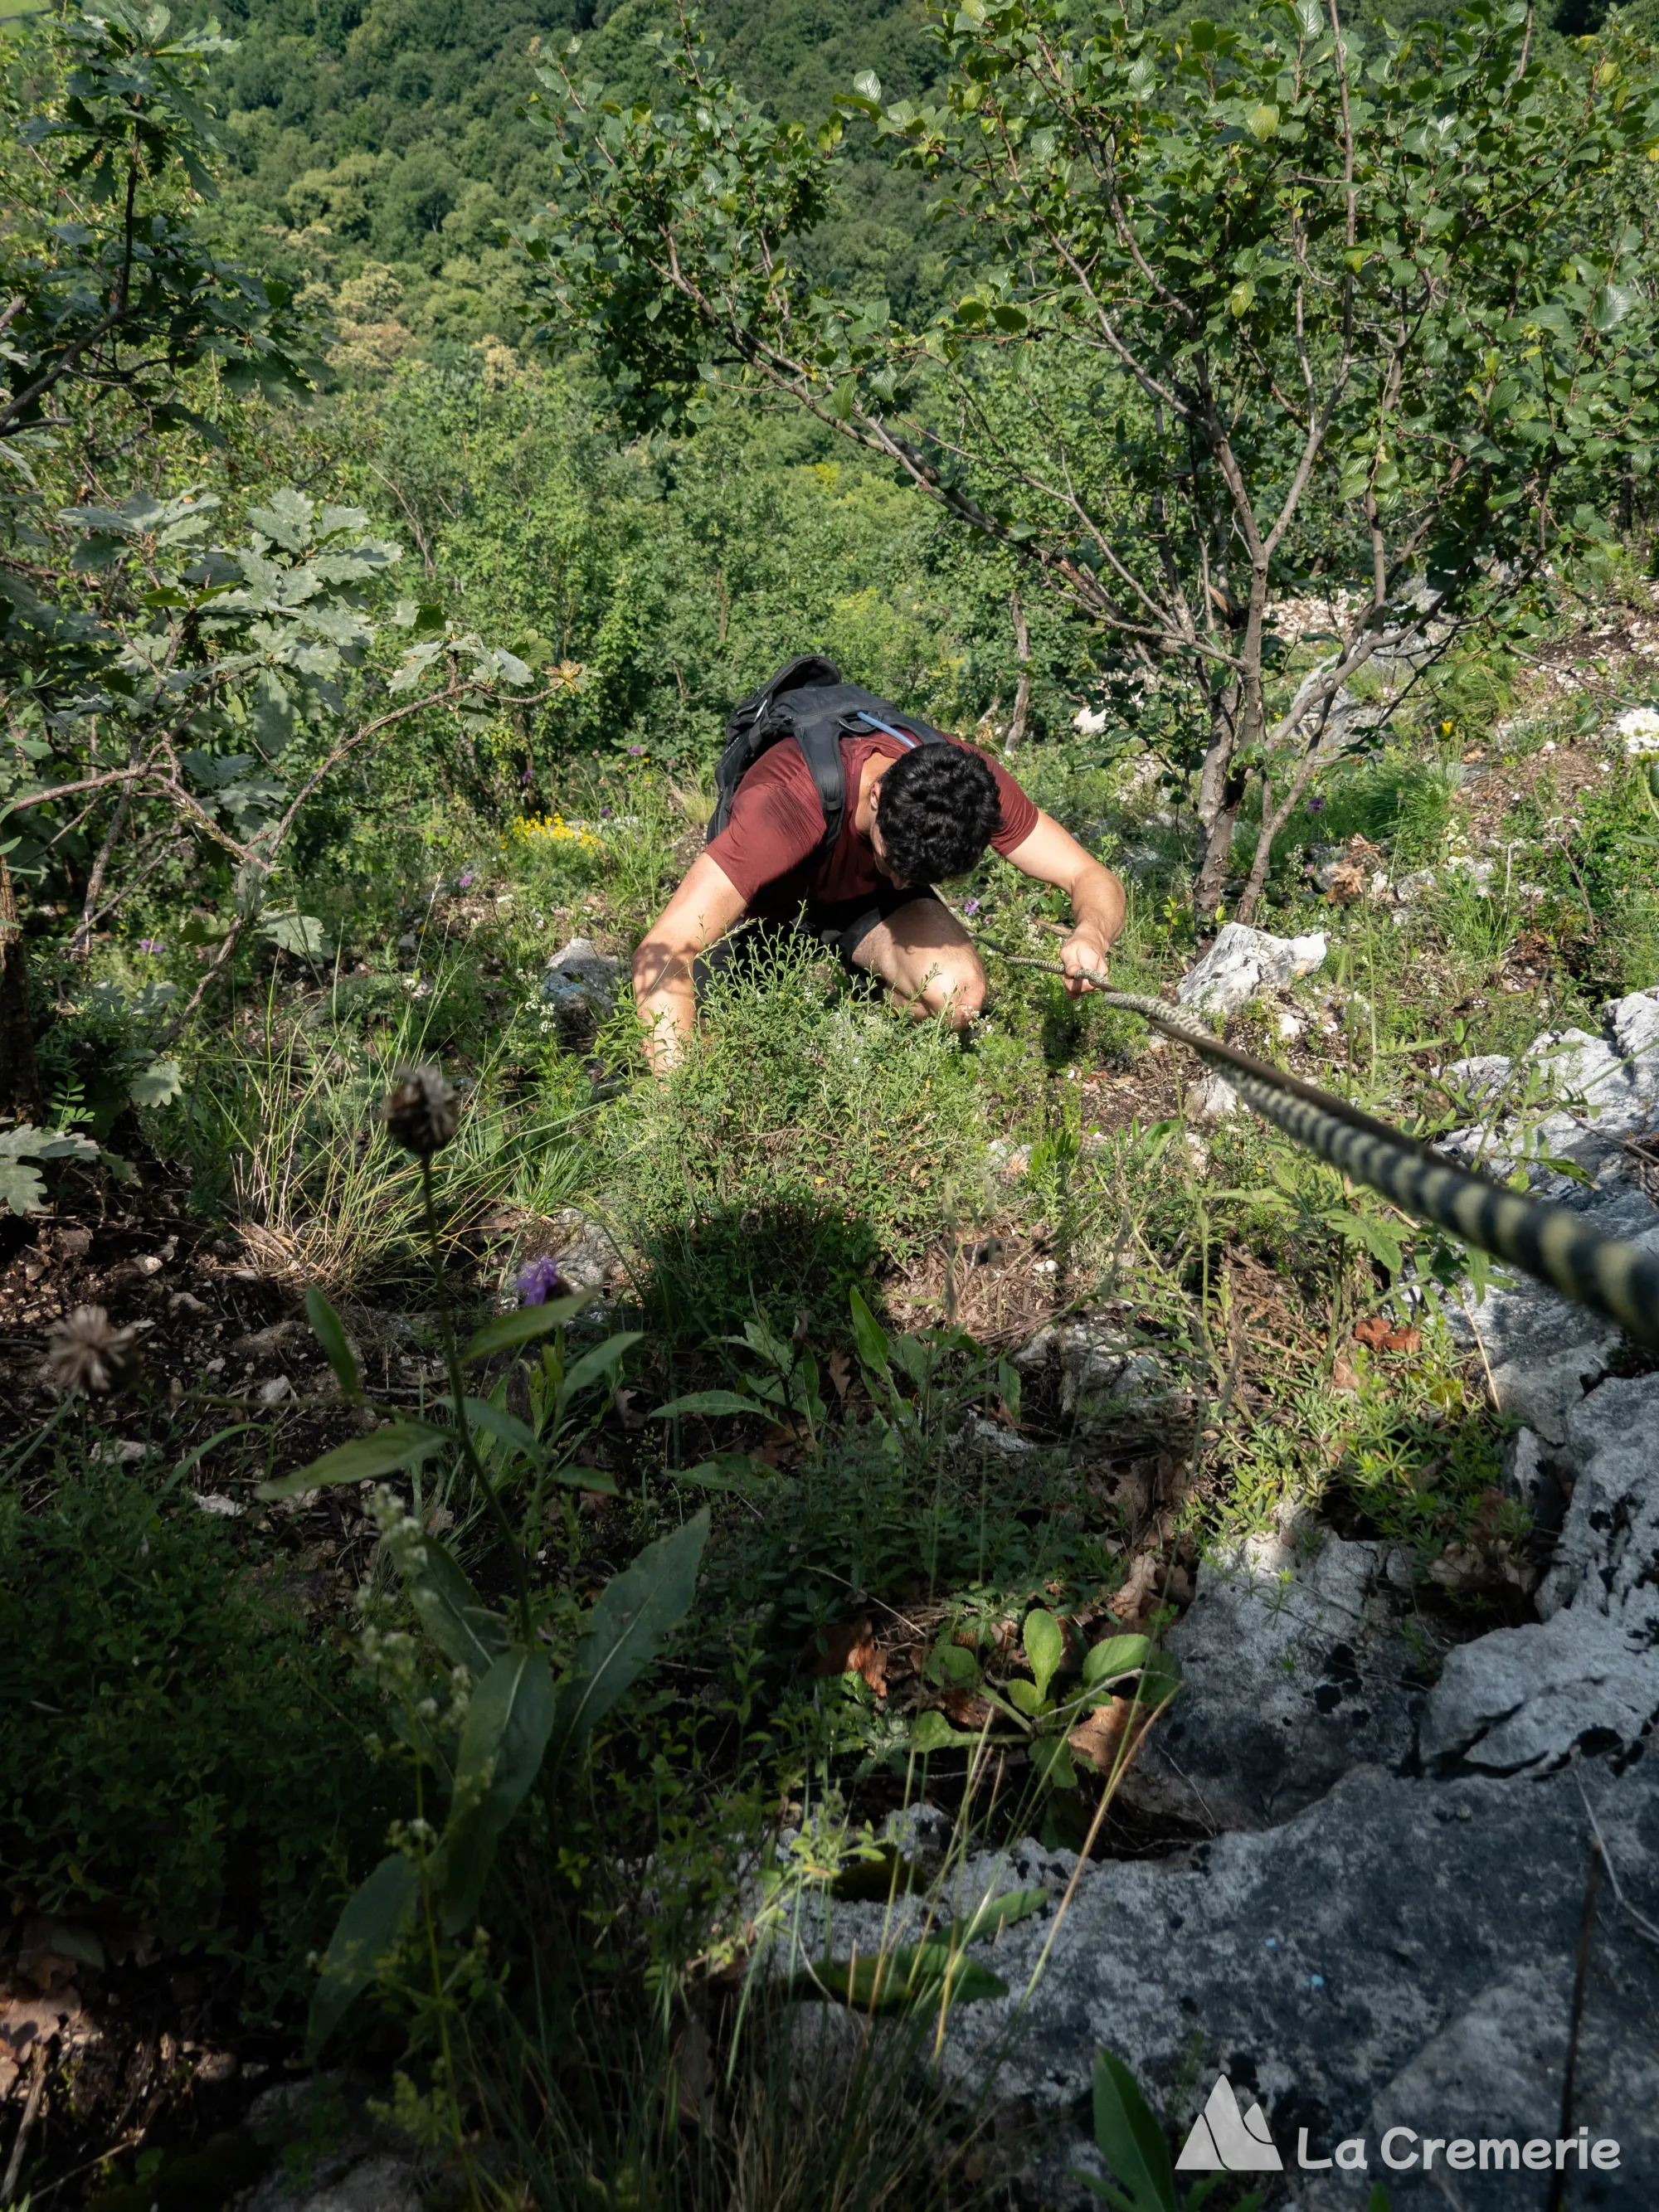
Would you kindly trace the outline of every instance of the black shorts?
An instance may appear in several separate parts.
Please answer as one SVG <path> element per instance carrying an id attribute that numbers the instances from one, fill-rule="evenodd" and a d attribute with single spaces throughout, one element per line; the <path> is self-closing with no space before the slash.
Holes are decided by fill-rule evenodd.
<path id="1" fill-rule="evenodd" d="M 723 975 L 752 973 L 780 948 L 806 939 L 837 953 L 848 972 L 861 977 L 869 972 L 858 966 L 854 956 L 872 931 L 903 907 L 924 902 L 942 905 L 933 890 L 884 884 L 868 897 L 805 909 L 793 922 L 757 916 L 739 922 L 694 962 L 694 984 L 700 1001 L 711 981 Z"/>

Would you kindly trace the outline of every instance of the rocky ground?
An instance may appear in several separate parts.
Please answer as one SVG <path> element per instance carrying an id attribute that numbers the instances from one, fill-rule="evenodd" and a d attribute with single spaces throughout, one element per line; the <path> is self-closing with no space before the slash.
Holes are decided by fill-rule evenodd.
<path id="1" fill-rule="evenodd" d="M 1038 2181 L 1048 2202 L 1090 2202 L 1066 2169 L 1101 2166 L 1079 2123 L 1097 2046 L 1126 2058 L 1157 2105 L 1186 2124 L 1224 2071 L 1243 2106 L 1259 2100 L 1285 2167 L 1283 2199 L 1306 2212 L 1347 2212 L 1384 2181 L 1395 2212 L 1448 2205 L 1476 2212 L 1544 2202 L 1545 2178 L 1424 2160 L 1415 2141 L 1535 2143 L 1564 2142 L 1566 2204 L 1646 2212 L 1659 2195 L 1659 1784 L 1651 1744 L 1659 1710 L 1659 1374 L 1610 1374 L 1625 1351 L 1616 1331 L 1524 1281 L 1465 1306 L 1500 1404 L 1518 1419 L 1506 1479 L 1557 1540 L 1531 1622 L 1495 1628 L 1440 1656 L 1417 1629 L 1409 1561 L 1387 1547 L 1300 1522 L 1201 1564 L 1194 1601 L 1168 1639 L 1184 1671 L 1182 1692 L 1131 1770 L 1122 1792 L 1131 1808 L 1201 1827 L 1208 1838 L 1161 1858 L 1087 1863 L 1029 1844 L 962 1870 L 957 1911 L 1008 1887 L 1045 1887 L 1055 1904 L 982 1947 L 1011 1995 L 952 2014 L 944 2062 L 969 2086 L 997 2063 L 997 2095 L 1049 2118 Z M 1539 1038 L 1525 1066 L 1480 1066 L 1493 1113 L 1446 1143 L 1451 1155 L 1508 1168 L 1522 1149 L 1520 1118 L 1503 1109 L 1539 1069 L 1559 1105 L 1529 1122 L 1534 1187 L 1615 1234 L 1659 1248 L 1650 1147 L 1659 1125 L 1659 993 L 1610 1003 L 1599 1038 L 1576 1030 Z M 1095 1340 L 1070 1365 L 1073 1390 L 1124 1399 L 1148 1379 Z M 835 1948 L 902 1940 L 907 1905 L 895 1921 L 875 1906 L 839 1909 Z M 1302 2165 L 1359 2140 L 1365 2166 Z M 1585 2165 L 1576 2145 L 1616 2142 L 1618 2165 Z"/>

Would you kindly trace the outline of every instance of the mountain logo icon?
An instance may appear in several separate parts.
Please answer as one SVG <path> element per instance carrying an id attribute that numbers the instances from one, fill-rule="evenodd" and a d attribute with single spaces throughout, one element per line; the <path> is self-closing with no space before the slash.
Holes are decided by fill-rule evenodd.
<path id="1" fill-rule="evenodd" d="M 1176 2162 L 1181 2172 L 1282 2172 L 1282 2159 L 1274 2145 L 1259 2103 L 1254 2103 L 1242 2116 L 1234 2090 L 1224 2073 L 1218 2077 Z"/>

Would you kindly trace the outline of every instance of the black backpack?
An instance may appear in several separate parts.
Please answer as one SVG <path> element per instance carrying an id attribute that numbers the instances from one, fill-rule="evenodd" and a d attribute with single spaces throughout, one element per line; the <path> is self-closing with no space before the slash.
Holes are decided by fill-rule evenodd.
<path id="1" fill-rule="evenodd" d="M 874 729 L 915 744 L 948 743 L 944 734 L 922 720 L 854 684 L 842 682 L 838 667 L 823 657 L 807 655 L 793 659 L 732 711 L 715 777 L 717 803 L 707 832 L 710 842 L 727 826 L 738 787 L 748 769 L 781 738 L 792 738 L 803 754 L 821 800 L 826 825 L 820 851 L 832 849 L 842 829 L 848 787 L 841 740 Z"/>

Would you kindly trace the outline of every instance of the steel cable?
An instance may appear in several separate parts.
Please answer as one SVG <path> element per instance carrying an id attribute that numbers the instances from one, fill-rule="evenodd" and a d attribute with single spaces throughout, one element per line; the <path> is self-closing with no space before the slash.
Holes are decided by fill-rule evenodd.
<path id="1" fill-rule="evenodd" d="M 1348 1103 L 1210 1035 L 1201 1025 L 1157 1000 L 1113 989 L 1103 975 L 1083 971 L 1103 1003 L 1138 1015 L 1164 1035 L 1191 1048 L 1224 1078 L 1253 1110 L 1346 1176 L 1378 1191 L 1401 1210 L 1435 1224 L 1613 1322 L 1644 1344 L 1659 1346 L 1659 1255 L 1597 1231 L 1567 1208 L 1516 1194 L 1485 1176 L 1456 1167 L 1432 1149 Z M 1064 976 L 1060 965 L 986 946 L 1011 964 Z"/>

